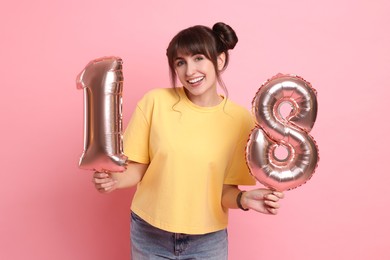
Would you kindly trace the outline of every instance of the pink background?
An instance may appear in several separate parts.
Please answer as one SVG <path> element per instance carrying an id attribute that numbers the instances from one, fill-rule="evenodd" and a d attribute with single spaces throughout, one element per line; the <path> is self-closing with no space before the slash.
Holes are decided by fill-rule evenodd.
<path id="1" fill-rule="evenodd" d="M 319 114 L 312 134 L 319 144 L 321 161 L 314 177 L 300 188 L 287 192 L 278 216 L 266 216 L 252 212 L 232 211 L 230 222 L 230 259 L 390 259 L 389 195 L 386 190 L 390 181 L 389 162 L 390 129 L 388 112 L 390 53 L 390 4 L 387 0 L 365 1 L 360 0 L 294 1 L 219 1 L 201 0 L 189 2 L 180 0 L 164 1 L 87 0 L 83 1 L 16 0 L 2 3 L 0 12 L 2 93 L 0 97 L 1 118 L 0 259 L 129 259 L 129 208 L 134 189 L 120 191 L 107 195 L 98 194 L 91 185 L 91 172 L 79 170 L 77 164 L 83 148 L 83 92 L 76 89 L 75 77 L 90 60 L 98 57 L 116 55 L 124 59 L 124 123 L 128 122 L 136 102 L 148 88 L 169 87 L 168 69 L 165 54 L 168 42 L 180 29 L 197 24 L 211 25 L 222 20 L 235 28 L 240 40 L 232 55 L 230 66 L 224 75 L 232 99 L 250 109 L 250 103 L 261 83 L 278 72 L 298 74 L 308 81 L 318 90 Z"/>

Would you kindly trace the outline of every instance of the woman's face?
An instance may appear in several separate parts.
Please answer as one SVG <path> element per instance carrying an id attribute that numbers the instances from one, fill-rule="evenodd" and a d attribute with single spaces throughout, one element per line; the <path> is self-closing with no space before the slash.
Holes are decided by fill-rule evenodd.
<path id="1" fill-rule="evenodd" d="M 217 76 L 215 70 L 214 64 L 202 54 L 184 55 L 179 54 L 175 61 L 175 70 L 178 77 L 184 88 L 189 99 L 196 104 L 203 106 L 215 105 L 219 103 L 221 98 L 217 93 Z M 220 63 L 224 62 L 221 54 L 218 60 L 218 68 Z"/>

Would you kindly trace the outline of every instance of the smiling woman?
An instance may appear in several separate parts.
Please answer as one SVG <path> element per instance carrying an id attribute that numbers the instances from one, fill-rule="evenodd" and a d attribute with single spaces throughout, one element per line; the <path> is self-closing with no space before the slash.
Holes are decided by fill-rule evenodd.
<path id="1" fill-rule="evenodd" d="M 227 239 L 228 208 L 250 209 L 267 214 L 276 214 L 283 194 L 266 189 L 256 189 L 246 192 L 238 190 L 238 185 L 254 185 L 255 181 L 250 174 L 245 161 L 245 148 L 248 136 L 254 125 L 252 117 L 248 110 L 234 103 L 227 98 L 227 90 L 222 81 L 220 74 L 227 66 L 229 59 L 228 51 L 236 45 L 238 39 L 233 29 L 224 23 L 217 23 L 211 28 L 199 25 L 182 30 L 171 41 L 167 49 L 167 54 L 173 88 L 169 89 L 157 89 L 150 91 L 139 101 L 124 135 L 124 151 L 130 162 L 125 173 L 95 173 L 94 180 L 96 188 L 102 192 L 109 192 L 119 188 L 131 187 L 137 184 L 137 190 L 132 201 L 131 233 L 132 259 L 147 259 L 154 258 L 174 259 L 178 256 L 188 259 L 227 259 L 228 246 Z M 219 95 L 217 89 L 218 83 L 224 89 L 226 96 Z M 183 87 L 175 86 L 178 78 Z"/>
<path id="2" fill-rule="evenodd" d="M 202 106 L 214 106 L 220 103 L 223 99 L 217 92 L 217 77 L 213 63 L 202 54 L 188 55 L 180 55 L 176 58 L 175 69 L 176 74 L 185 89 L 186 94 L 193 103 Z M 218 56 L 218 65 L 220 68 L 224 64 L 225 56 L 223 53 Z"/>
<path id="3" fill-rule="evenodd" d="M 208 27 L 199 25 L 188 28 L 182 31 L 175 36 L 170 43 L 167 49 L 168 64 L 169 64 L 171 80 L 173 86 L 176 86 L 176 82 L 175 63 L 177 58 L 181 55 L 188 56 L 190 55 L 201 54 L 213 63 L 215 72 L 220 85 L 227 91 L 220 77 L 220 73 L 226 68 L 229 62 L 229 50 L 233 49 L 236 45 L 238 41 L 238 38 L 234 30 L 228 25 L 220 22 L 215 24 L 212 29 Z M 218 56 L 222 54 L 226 56 L 221 68 L 217 62 L 219 61 Z"/>

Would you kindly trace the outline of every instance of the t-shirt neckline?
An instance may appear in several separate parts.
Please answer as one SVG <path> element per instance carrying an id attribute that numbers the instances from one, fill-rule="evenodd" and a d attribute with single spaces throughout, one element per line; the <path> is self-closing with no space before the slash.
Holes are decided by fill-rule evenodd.
<path id="1" fill-rule="evenodd" d="M 218 104 L 214 106 L 206 107 L 195 104 L 189 99 L 185 92 L 184 87 L 180 87 L 179 90 L 180 97 L 184 100 L 185 104 L 189 106 L 191 108 L 198 111 L 205 112 L 212 112 L 218 110 L 220 110 L 224 105 L 226 101 L 226 97 L 224 95 L 220 95 L 222 98 L 221 102 Z"/>

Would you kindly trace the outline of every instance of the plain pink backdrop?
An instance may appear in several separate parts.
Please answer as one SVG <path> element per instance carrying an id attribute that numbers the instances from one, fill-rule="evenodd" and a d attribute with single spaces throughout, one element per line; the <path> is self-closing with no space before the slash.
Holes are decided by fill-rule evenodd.
<path id="1" fill-rule="evenodd" d="M 0 9 L 1 55 L 0 71 L 2 90 L 0 97 L 1 124 L 0 259 L 95 259 L 129 259 L 129 208 L 134 190 L 123 190 L 107 195 L 98 194 L 91 185 L 91 172 L 79 170 L 77 164 L 83 148 L 83 92 L 76 89 L 75 77 L 90 60 L 98 57 L 116 55 L 124 59 L 124 123 L 128 122 L 136 102 L 148 89 L 159 87 L 170 87 L 165 50 L 170 39 L 181 29 L 197 24 L 211 25 L 222 20 L 235 28 L 240 42 L 232 52 L 231 63 L 224 75 L 231 99 L 249 108 L 250 103 L 261 83 L 278 72 L 297 74 L 309 81 L 318 92 L 319 112 L 312 134 L 318 143 L 321 161 L 314 177 L 300 188 L 287 192 L 278 216 L 266 216 L 252 212 L 232 211 L 229 226 L 230 260 L 250 259 L 390 259 L 390 201 L 387 190 L 390 179 L 389 167 L 390 121 L 387 111 L 389 103 L 390 33 L 390 4 L 387 0 L 365 1 L 360 0 L 294 1 L 212 1 L 208 0 L 188 1 L 73 0 L 63 1 L 35 0 L 16 0 L 3 2 Z"/>

